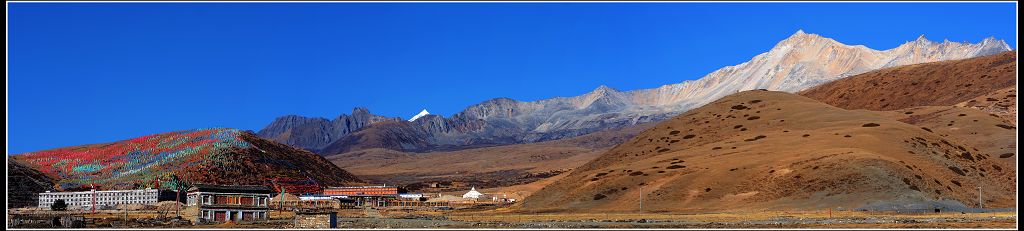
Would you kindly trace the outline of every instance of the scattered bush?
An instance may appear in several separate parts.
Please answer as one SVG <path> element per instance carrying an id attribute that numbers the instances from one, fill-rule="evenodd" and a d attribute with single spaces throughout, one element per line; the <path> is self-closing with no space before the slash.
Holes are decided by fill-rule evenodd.
<path id="1" fill-rule="evenodd" d="M 1008 125 L 1004 124 L 998 124 L 995 126 L 1002 128 L 1010 130 L 1015 129 L 1015 127 L 1013 126 Z"/>
<path id="2" fill-rule="evenodd" d="M 744 141 L 754 141 L 768 137 L 764 135 L 759 135 L 755 137 L 750 139 L 745 139 Z"/>
<path id="3" fill-rule="evenodd" d="M 966 174 L 960 169 L 954 166 L 949 166 L 948 168 L 952 171 L 962 176 L 966 176 Z"/>
<path id="4" fill-rule="evenodd" d="M 965 152 L 960 155 L 961 157 L 961 158 L 969 160 L 973 162 L 975 161 L 975 159 L 969 152 Z"/>

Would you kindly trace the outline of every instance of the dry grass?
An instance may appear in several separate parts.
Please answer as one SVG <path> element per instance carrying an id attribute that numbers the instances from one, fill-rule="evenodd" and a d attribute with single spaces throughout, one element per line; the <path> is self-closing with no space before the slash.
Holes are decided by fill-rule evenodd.
<path id="1" fill-rule="evenodd" d="M 877 70 L 845 78 L 808 89 L 797 93 L 828 104 L 847 109 L 892 110 L 921 106 L 950 106 L 1012 86 L 1016 85 L 1016 50 L 993 55 L 960 60 L 954 60 L 902 66 Z"/>
<path id="2" fill-rule="evenodd" d="M 273 210 L 267 213 L 272 220 L 287 219 L 293 219 L 296 215 L 297 214 L 293 211 L 285 211 Z"/>
<path id="3" fill-rule="evenodd" d="M 645 212 L 674 213 L 753 212 L 768 210 L 795 211 L 823 208 L 859 208 L 869 201 L 903 204 L 905 199 L 891 196 L 920 194 L 928 198 L 944 198 L 968 204 L 976 199 L 978 185 L 986 187 L 986 207 L 1012 207 L 1015 203 L 1014 166 L 1005 158 L 998 158 L 997 152 L 984 153 L 984 145 L 960 141 L 942 133 L 948 128 L 972 128 L 977 123 L 979 138 L 987 131 L 1001 131 L 993 137 L 1013 136 L 985 120 L 993 117 L 977 112 L 973 113 L 949 106 L 953 118 L 940 120 L 942 129 L 932 127 L 933 132 L 922 130 L 922 126 L 901 122 L 890 113 L 836 108 L 804 97 L 782 92 L 746 91 L 731 95 L 663 122 L 605 153 L 556 181 L 533 193 L 517 207 L 523 211 L 578 213 L 634 213 L 642 194 Z M 949 166 L 958 166 L 963 172 L 950 171 Z M 690 134 L 697 136 L 672 143 Z M 761 118 L 752 121 L 745 119 L 756 115 Z M 746 109 L 737 112 L 737 104 Z M 946 125 L 956 120 L 955 127 Z M 746 103 L 759 100 L 755 105 Z"/>
<path id="4" fill-rule="evenodd" d="M 124 212 L 98 212 L 94 214 L 86 213 L 88 214 L 84 214 L 84 218 L 107 219 L 124 219 L 126 215 Z M 130 219 L 154 219 L 159 215 L 154 211 L 129 211 L 126 216 Z M 166 216 L 173 216 L 174 212 L 172 211 Z"/>
<path id="5" fill-rule="evenodd" d="M 647 220 L 673 221 L 712 222 L 732 222 L 766 220 L 782 218 L 801 219 L 821 219 L 830 218 L 828 211 L 790 212 L 768 212 L 734 213 L 681 214 L 643 214 L 639 213 L 599 214 L 543 214 L 501 213 L 493 213 L 498 211 L 463 213 L 448 216 L 450 220 L 465 221 L 492 222 L 533 222 L 556 221 L 592 221 L 596 220 L 621 221 L 646 219 Z M 833 211 L 831 218 L 836 219 L 855 219 L 878 218 L 903 219 L 952 218 L 981 219 L 1016 219 L 1016 213 L 1012 212 L 977 213 L 942 213 L 904 214 L 877 212 Z"/>

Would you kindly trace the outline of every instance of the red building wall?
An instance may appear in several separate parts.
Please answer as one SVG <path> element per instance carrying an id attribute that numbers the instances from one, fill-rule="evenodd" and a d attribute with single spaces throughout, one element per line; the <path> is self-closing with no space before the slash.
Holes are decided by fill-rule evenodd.
<path id="1" fill-rule="evenodd" d="M 330 188 L 324 189 L 324 195 L 328 195 L 359 196 L 375 196 L 394 195 L 398 194 L 398 187 L 367 187 L 365 188 L 359 187 L 357 188 Z"/>

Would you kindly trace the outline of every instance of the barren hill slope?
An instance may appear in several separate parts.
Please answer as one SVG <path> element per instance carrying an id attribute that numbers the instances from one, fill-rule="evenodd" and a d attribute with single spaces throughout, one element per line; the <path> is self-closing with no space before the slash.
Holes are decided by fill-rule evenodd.
<path id="1" fill-rule="evenodd" d="M 258 137 L 250 132 L 225 128 L 189 130 L 150 135 L 117 142 L 69 147 L 16 155 L 12 157 L 39 171 L 57 177 L 57 190 L 80 190 L 89 188 L 94 184 L 100 189 L 132 189 L 155 186 L 158 180 L 162 181 L 161 188 L 171 188 L 175 177 L 185 183 L 230 184 L 249 184 L 286 187 L 291 192 L 302 192 L 323 186 L 340 185 L 359 181 L 354 176 L 332 164 L 319 155 Z"/>
<path id="2" fill-rule="evenodd" d="M 972 148 L 971 152 L 982 153 L 992 156 L 998 156 L 1001 161 L 1005 162 L 1015 169 L 1017 128 L 1010 121 L 1006 121 L 1004 118 L 975 109 L 953 106 L 923 106 L 885 112 L 889 117 L 909 124 L 920 126 L 923 130 L 934 133 L 951 141 L 962 143 Z"/>
<path id="3" fill-rule="evenodd" d="M 384 149 L 397 150 L 422 151 L 431 146 L 427 141 L 429 134 L 407 121 L 387 121 L 374 124 L 353 132 L 325 146 L 320 153 L 327 153 L 327 156 L 356 150 L 371 149 Z"/>
<path id="4" fill-rule="evenodd" d="M 1014 207 L 1016 190 L 1014 168 L 995 156 L 974 151 L 974 147 L 899 121 L 882 112 L 841 109 L 804 97 L 787 93 L 763 91 L 745 91 L 724 98 L 661 123 L 609 151 L 528 197 L 517 209 L 525 211 L 573 211 L 578 212 L 637 211 L 641 191 L 644 199 L 643 206 L 645 212 L 688 212 L 821 209 L 830 208 L 855 209 L 876 209 L 898 207 L 976 207 L 978 186 L 985 190 L 985 207 Z"/>
<path id="5" fill-rule="evenodd" d="M 1016 84 L 1014 86 L 990 92 L 984 95 L 956 104 L 956 106 L 977 109 L 997 116 L 1005 120 L 1009 123 L 1016 125 L 1017 113 L 1017 109 Z"/>
<path id="6" fill-rule="evenodd" d="M 38 193 L 54 190 L 55 183 L 53 177 L 47 175 L 37 170 L 30 167 L 18 160 L 8 157 L 7 162 L 7 208 L 16 208 L 37 206 L 38 200 Z"/>
<path id="7" fill-rule="evenodd" d="M 654 122 L 625 128 L 614 129 L 566 139 L 525 144 L 508 145 L 443 152 L 411 153 L 378 148 L 354 151 L 326 157 L 337 165 L 364 179 L 406 185 L 416 188 L 418 184 L 433 182 L 458 181 L 485 188 L 522 184 L 549 177 L 569 170 L 589 161 L 609 149 L 628 140 L 637 134 L 653 126 Z"/>
<path id="8" fill-rule="evenodd" d="M 1009 51 L 993 55 L 959 60 L 926 63 L 901 66 L 873 71 L 824 84 L 799 92 L 799 94 L 831 105 L 846 109 L 892 110 L 918 106 L 951 106 L 1002 89 L 1016 86 L 1016 51 Z"/>

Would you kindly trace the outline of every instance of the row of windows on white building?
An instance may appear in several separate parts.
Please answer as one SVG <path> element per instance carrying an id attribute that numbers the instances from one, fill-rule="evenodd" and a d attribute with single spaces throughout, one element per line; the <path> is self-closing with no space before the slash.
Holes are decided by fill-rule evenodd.
<path id="1" fill-rule="evenodd" d="M 94 191 L 76 192 L 45 192 L 39 194 L 39 207 L 44 208 L 49 208 L 52 204 L 58 200 L 64 200 L 68 206 L 91 207 L 95 201 L 96 206 L 109 206 L 125 204 L 156 204 L 158 200 L 159 189 L 142 189 L 139 190 Z"/>

